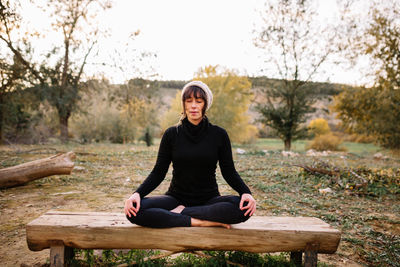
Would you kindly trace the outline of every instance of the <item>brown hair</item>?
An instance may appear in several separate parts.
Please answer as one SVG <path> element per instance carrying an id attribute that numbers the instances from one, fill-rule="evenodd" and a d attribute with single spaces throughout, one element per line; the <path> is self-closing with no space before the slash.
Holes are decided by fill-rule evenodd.
<path id="1" fill-rule="evenodd" d="M 182 96 L 183 112 L 183 116 L 186 116 L 185 107 L 185 103 L 184 103 L 186 99 L 190 98 L 192 94 L 196 98 L 200 98 L 204 100 L 204 105 L 202 109 L 202 116 L 206 115 L 205 114 L 208 103 L 207 102 L 207 97 L 205 92 L 200 87 L 196 86 L 191 86 L 187 88 Z"/>

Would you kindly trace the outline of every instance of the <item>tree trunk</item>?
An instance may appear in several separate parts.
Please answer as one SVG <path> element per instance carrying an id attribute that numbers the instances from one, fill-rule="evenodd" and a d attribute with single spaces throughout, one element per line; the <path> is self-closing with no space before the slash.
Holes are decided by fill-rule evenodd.
<path id="1" fill-rule="evenodd" d="M 291 149 L 291 139 L 288 138 L 284 140 L 285 150 L 286 151 L 290 151 Z"/>
<path id="2" fill-rule="evenodd" d="M 4 144 L 3 143 L 3 108 L 1 102 L 0 104 L 0 145 Z"/>
<path id="3" fill-rule="evenodd" d="M 4 124 L 3 117 L 4 105 L 3 100 L 3 96 L 0 92 L 0 145 L 4 144 L 3 143 L 3 122 Z"/>
<path id="4" fill-rule="evenodd" d="M 33 180 L 53 175 L 62 174 L 70 174 L 74 166 L 75 153 L 71 152 L 67 152 L 69 153 L 60 154 L 50 157 L 29 162 L 15 166 L 2 169 L 0 169 L 0 188 L 8 187 L 12 187 L 17 185 L 21 185 Z"/>
<path id="5" fill-rule="evenodd" d="M 68 122 L 69 116 L 63 115 L 59 113 L 59 117 L 60 135 L 60 139 L 64 142 L 68 141 Z"/>

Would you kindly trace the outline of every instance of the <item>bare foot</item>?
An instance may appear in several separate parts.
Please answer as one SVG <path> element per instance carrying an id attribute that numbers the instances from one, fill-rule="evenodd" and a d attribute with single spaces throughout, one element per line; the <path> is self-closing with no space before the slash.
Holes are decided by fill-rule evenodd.
<path id="1" fill-rule="evenodd" d="M 181 213 L 182 211 L 185 207 L 186 206 L 180 205 L 175 208 L 169 211 L 176 213 Z"/>
<path id="2" fill-rule="evenodd" d="M 191 219 L 191 226 L 196 227 L 213 227 L 215 226 L 220 227 L 224 227 L 228 229 L 232 228 L 231 227 L 231 225 L 218 222 L 203 220 L 192 218 Z"/>

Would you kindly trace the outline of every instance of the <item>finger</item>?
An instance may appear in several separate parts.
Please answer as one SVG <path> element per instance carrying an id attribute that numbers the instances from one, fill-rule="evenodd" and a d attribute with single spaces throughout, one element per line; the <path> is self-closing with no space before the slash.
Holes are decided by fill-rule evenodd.
<path id="1" fill-rule="evenodd" d="M 129 209 L 129 205 L 127 201 L 126 200 L 124 207 L 124 211 L 127 216 L 127 214 Z"/>
<path id="2" fill-rule="evenodd" d="M 129 211 L 130 215 L 136 216 L 136 213 L 133 211 L 131 210 Z"/>
<path id="3" fill-rule="evenodd" d="M 124 208 L 126 209 L 124 209 L 125 214 L 129 217 L 131 217 L 131 215 L 129 209 Z"/>
<path id="4" fill-rule="evenodd" d="M 137 212 L 137 208 L 135 206 L 131 205 L 130 210 Z"/>
<path id="5" fill-rule="evenodd" d="M 247 216 L 250 211 L 251 210 L 247 210 L 244 214 L 244 216 Z"/>
<path id="6" fill-rule="evenodd" d="M 243 210 L 244 199 L 242 198 L 241 198 L 239 206 L 240 210 Z"/>
<path id="7" fill-rule="evenodd" d="M 252 209 L 251 214 L 250 212 L 250 216 L 252 216 L 256 210 L 256 206 L 255 205 Z"/>
<path id="8" fill-rule="evenodd" d="M 137 212 L 132 208 L 128 211 L 134 216 L 136 216 Z"/>
<path id="9" fill-rule="evenodd" d="M 136 202 L 136 213 L 139 211 L 140 207 L 140 203 L 141 201 L 140 200 Z"/>
<path id="10" fill-rule="evenodd" d="M 244 206 L 242 210 L 248 209 L 252 206 L 251 205 L 249 202 L 245 205 L 247 206 Z"/>
<path id="11" fill-rule="evenodd" d="M 252 216 L 253 212 L 254 214 L 255 209 L 255 205 L 253 204 L 247 206 L 250 206 L 248 207 L 247 207 L 247 211 L 245 212 L 245 216 L 250 215 L 248 216 Z"/>

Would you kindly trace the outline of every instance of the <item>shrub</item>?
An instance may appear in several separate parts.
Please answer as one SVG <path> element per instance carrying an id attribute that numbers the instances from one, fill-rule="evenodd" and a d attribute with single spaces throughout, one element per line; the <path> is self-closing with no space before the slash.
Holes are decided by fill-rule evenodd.
<path id="1" fill-rule="evenodd" d="M 322 118 L 316 118 L 309 123 L 308 128 L 309 132 L 314 136 L 322 135 L 327 134 L 330 132 L 331 132 L 331 130 L 328 124 L 327 120 L 326 120 Z"/>
<path id="2" fill-rule="evenodd" d="M 355 134 L 352 134 L 347 137 L 346 138 L 347 141 L 361 143 L 374 143 L 376 138 L 374 138 L 374 137 L 362 134 L 358 134 L 354 133 Z"/>
<path id="3" fill-rule="evenodd" d="M 319 151 L 324 151 L 328 150 L 333 151 L 344 151 L 345 149 L 340 147 L 342 140 L 338 137 L 334 135 L 331 133 L 326 133 L 328 134 L 317 135 L 311 142 L 308 146 L 308 149 L 313 149 Z"/>

